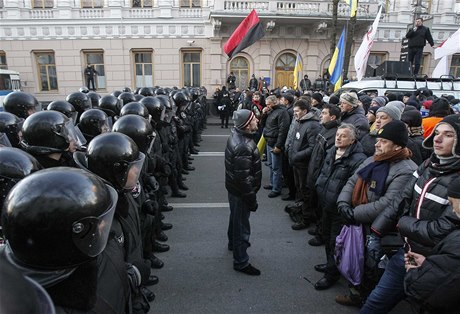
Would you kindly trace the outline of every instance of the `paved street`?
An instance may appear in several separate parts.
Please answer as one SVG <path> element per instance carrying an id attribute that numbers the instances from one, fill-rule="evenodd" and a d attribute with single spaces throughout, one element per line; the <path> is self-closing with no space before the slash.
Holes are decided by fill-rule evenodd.
<path id="1" fill-rule="evenodd" d="M 175 228 L 167 232 L 171 248 L 169 252 L 157 254 L 165 263 L 165 267 L 154 272 L 160 279 L 160 283 L 153 287 L 157 298 L 152 304 L 152 313 L 345 313 L 357 313 L 357 309 L 344 307 L 335 303 L 334 297 L 338 294 L 347 292 L 347 284 L 343 279 L 331 289 L 319 292 L 312 287 L 314 283 L 321 278 L 321 274 L 313 270 L 313 265 L 324 262 L 324 247 L 311 247 L 306 243 L 310 237 L 306 231 L 293 231 L 290 227 L 292 222 L 283 209 L 287 203 L 279 198 L 271 199 L 267 197 L 268 191 L 261 189 L 258 194 L 259 208 L 250 218 L 252 231 L 251 238 L 251 246 L 248 251 L 251 263 L 262 271 L 261 277 L 251 277 L 232 270 L 232 254 L 227 249 L 226 235 L 229 212 L 227 196 L 224 184 L 224 150 L 230 129 L 221 129 L 216 118 L 209 118 L 208 127 L 204 132 L 199 154 L 194 156 L 193 166 L 197 169 L 189 174 L 185 183 L 191 188 L 187 193 L 188 197 L 183 199 L 171 198 L 168 200 L 175 210 L 165 214 L 165 221 L 173 223 Z M 402 304 L 393 313 L 407 313 L 411 311 L 406 304 Z M 268 168 L 263 164 L 264 175 L 261 185 L 268 184 Z"/>

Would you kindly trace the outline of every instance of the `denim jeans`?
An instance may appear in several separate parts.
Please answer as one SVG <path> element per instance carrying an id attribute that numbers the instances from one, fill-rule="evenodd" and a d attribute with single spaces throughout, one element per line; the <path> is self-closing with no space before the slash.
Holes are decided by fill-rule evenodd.
<path id="1" fill-rule="evenodd" d="M 404 287 L 404 279 L 406 272 L 404 262 L 404 250 L 402 247 L 390 260 L 387 265 L 384 273 L 379 282 L 367 299 L 366 302 L 361 309 L 360 314 L 374 314 L 387 313 L 393 309 L 397 304 L 405 298 Z"/>
<path id="2" fill-rule="evenodd" d="M 241 197 L 228 193 L 228 196 L 230 208 L 230 216 L 227 236 L 228 234 L 228 248 L 233 250 L 233 265 L 235 269 L 241 269 L 249 265 L 249 257 L 246 251 L 250 245 L 249 241 L 250 235 L 250 222 L 249 224 L 250 211 Z"/>
<path id="3" fill-rule="evenodd" d="M 268 157 L 268 162 L 270 165 L 270 183 L 272 186 L 272 191 L 277 192 L 281 192 L 282 188 L 282 163 L 283 155 L 282 153 L 276 154 L 275 155 L 272 151 L 274 147 L 271 147 L 267 145 L 269 154 L 268 153 L 267 159 Z"/>

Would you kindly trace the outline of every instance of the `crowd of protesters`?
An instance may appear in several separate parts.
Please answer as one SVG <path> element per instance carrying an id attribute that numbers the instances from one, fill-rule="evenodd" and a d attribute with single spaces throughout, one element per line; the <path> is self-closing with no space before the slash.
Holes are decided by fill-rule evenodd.
<path id="1" fill-rule="evenodd" d="M 1 214 L 0 272 L 2 277 L 0 313 L 148 313 L 155 295 L 151 287 L 159 282 L 156 269 L 163 268 L 164 262 L 156 255 L 169 250 L 165 231 L 173 228 L 172 224 L 165 221 L 166 212 L 173 210 L 165 196 L 186 198 L 186 175 L 195 169 L 191 164 L 201 140 L 201 132 L 206 126 L 207 105 L 205 88 L 154 88 L 144 87 L 133 92 L 128 88 L 103 96 L 84 88 L 67 96 L 65 100 L 52 101 L 43 111 L 35 97 L 23 92 L 13 92 L 4 99 L 4 112 L 0 112 L 0 202 L 4 204 Z"/>
<path id="2" fill-rule="evenodd" d="M 361 241 L 364 248 L 364 260 L 358 283 L 350 281 L 348 292 L 335 298 L 336 302 L 343 305 L 360 307 L 360 313 L 387 313 L 403 299 L 407 298 L 418 312 L 458 312 L 460 280 L 458 270 L 460 255 L 456 246 L 460 221 L 460 171 L 460 101 L 451 95 L 435 96 L 426 88 L 399 95 L 388 93 L 382 96 L 351 91 L 335 95 L 319 90 L 312 90 L 313 86 L 306 75 L 301 84 L 301 91 L 284 88 L 255 90 L 249 87 L 243 91 L 236 89 L 227 91 L 230 111 L 243 109 L 250 110 L 258 120 L 259 126 L 254 136 L 255 141 L 266 145 L 261 155 L 269 169 L 269 184 L 262 186 L 269 191 L 268 198 L 280 197 L 286 201 L 293 201 L 284 208 L 293 221 L 292 230 L 307 230 L 313 237 L 307 242 L 313 246 L 325 246 L 324 263 L 311 266 L 325 275 L 313 286 L 318 290 L 328 289 L 341 278 L 336 253 L 336 240 L 344 226 L 360 226 L 363 233 Z"/>

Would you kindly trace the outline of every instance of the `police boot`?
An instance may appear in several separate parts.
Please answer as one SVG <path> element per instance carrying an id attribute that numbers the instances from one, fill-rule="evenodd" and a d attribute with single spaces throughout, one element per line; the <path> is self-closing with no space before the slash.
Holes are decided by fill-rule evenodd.
<path id="1" fill-rule="evenodd" d="M 182 190 L 189 190 L 189 189 L 182 181 L 181 179 L 178 183 L 178 188 Z"/>
<path id="2" fill-rule="evenodd" d="M 171 195 L 171 197 L 180 198 L 184 198 L 188 196 L 184 193 L 178 190 L 177 191 L 173 191 Z"/>

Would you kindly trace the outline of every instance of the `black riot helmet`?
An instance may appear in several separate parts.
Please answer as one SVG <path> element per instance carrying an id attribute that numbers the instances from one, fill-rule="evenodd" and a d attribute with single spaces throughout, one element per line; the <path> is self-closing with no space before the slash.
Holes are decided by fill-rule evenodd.
<path id="1" fill-rule="evenodd" d="M 116 97 L 112 95 L 104 95 L 99 101 L 99 108 L 103 110 L 108 116 L 115 117 L 120 115 L 120 111 L 122 106 L 122 102 Z"/>
<path id="2" fill-rule="evenodd" d="M 162 121 L 166 123 L 170 123 L 175 113 L 174 110 L 173 106 L 173 102 L 169 96 L 163 95 L 159 95 L 161 96 L 157 96 L 160 101 L 160 103 L 164 106 L 165 110 L 165 114 L 163 116 Z"/>
<path id="3" fill-rule="evenodd" d="M 188 105 L 188 100 L 187 96 L 183 91 L 179 91 L 174 94 L 173 97 L 172 97 L 177 107 L 180 108 L 184 107 Z"/>
<path id="4" fill-rule="evenodd" d="M 165 90 L 162 88 L 157 88 L 155 91 L 155 95 L 165 95 L 167 94 Z"/>
<path id="5" fill-rule="evenodd" d="M 145 96 L 139 94 L 135 94 L 134 96 L 137 102 L 138 101 L 139 101 L 145 97 Z"/>
<path id="6" fill-rule="evenodd" d="M 116 90 L 112 92 L 111 95 L 117 97 L 122 93 L 122 91 Z"/>
<path id="7" fill-rule="evenodd" d="M 122 105 L 126 105 L 126 104 L 131 102 L 135 102 L 136 100 L 133 93 L 129 92 L 122 92 L 118 97 L 118 99 L 122 100 Z"/>
<path id="8" fill-rule="evenodd" d="M 92 106 L 92 108 L 97 108 L 99 104 L 99 101 L 101 97 L 99 94 L 93 91 L 89 91 L 87 94 L 87 95 L 90 99 Z"/>
<path id="9" fill-rule="evenodd" d="M 145 154 L 149 154 L 153 144 L 156 135 L 153 131 L 153 128 L 148 120 L 138 115 L 129 114 L 121 117 L 114 123 L 113 128 L 113 132 L 117 132 L 122 133 L 130 137 L 136 144 L 141 152 Z"/>
<path id="10" fill-rule="evenodd" d="M 21 264 L 31 268 L 56 270 L 70 268 L 91 260 L 102 252 L 106 245 L 117 201 L 117 194 L 115 190 L 103 182 L 99 177 L 84 170 L 66 167 L 57 167 L 51 169 L 41 170 L 25 178 L 13 187 L 6 199 L 2 219 L 2 224 L 7 243 L 15 259 Z"/>
<path id="11" fill-rule="evenodd" d="M 131 93 L 132 92 L 131 88 L 127 87 L 124 87 L 122 90 L 122 92 L 127 92 Z"/>
<path id="12" fill-rule="evenodd" d="M 134 94 L 141 94 L 139 93 L 141 89 L 141 87 L 137 87 L 134 92 Z"/>
<path id="13" fill-rule="evenodd" d="M 3 102 L 3 106 L 6 111 L 16 115 L 17 117 L 25 119 L 26 118 L 35 112 L 40 111 L 41 109 L 40 105 L 36 98 L 32 95 L 24 92 L 17 91 L 9 94 L 4 98 Z"/>
<path id="14" fill-rule="evenodd" d="M 74 159 L 78 166 L 94 173 L 110 183 L 118 191 L 122 192 L 131 191 L 136 185 L 146 156 L 140 152 L 135 142 L 129 137 L 121 133 L 112 132 L 96 136 L 89 144 L 85 153 L 79 152 L 74 152 Z"/>
<path id="15" fill-rule="evenodd" d="M 75 92 L 70 94 L 66 97 L 66 101 L 67 101 L 73 105 L 76 111 L 80 114 L 86 110 L 91 109 L 92 104 L 87 94 L 80 92 Z"/>
<path id="16" fill-rule="evenodd" d="M 7 112 L 0 112 L 0 132 L 5 133 L 10 143 L 14 147 L 20 147 L 20 136 L 19 134 L 21 130 L 24 120 L 11 113 Z"/>
<path id="17" fill-rule="evenodd" d="M 193 101 L 197 100 L 200 95 L 200 92 L 198 88 L 192 88 L 190 92 L 191 94 L 191 96 Z"/>
<path id="18" fill-rule="evenodd" d="M 7 194 L 15 184 L 25 177 L 36 171 L 37 171 L 43 168 L 34 157 L 20 149 L 11 147 L 0 147 L 0 204 L 3 204 Z M 1 212 L 1 205 L 0 210 Z"/>
<path id="19" fill-rule="evenodd" d="M 56 111 L 42 111 L 34 114 L 24 121 L 22 128 L 22 137 L 21 146 L 28 152 L 34 155 L 44 155 L 54 153 L 61 153 L 68 150 L 72 151 L 80 147 L 86 142 L 80 131 L 74 126 L 72 121 L 63 114 Z"/>
<path id="20" fill-rule="evenodd" d="M 83 86 L 79 88 L 79 92 L 81 92 L 87 94 L 89 93 L 89 89 L 85 86 Z"/>
<path id="21" fill-rule="evenodd" d="M 153 96 L 154 94 L 152 88 L 148 87 L 143 87 L 139 90 L 139 94 L 145 96 Z"/>
<path id="22" fill-rule="evenodd" d="M 60 100 L 59 100 L 51 102 L 47 107 L 47 110 L 52 110 L 60 112 L 67 116 L 68 118 L 72 119 L 74 124 L 76 124 L 77 114 L 78 114 L 72 104 L 66 101 Z"/>
<path id="23" fill-rule="evenodd" d="M 79 123 L 78 122 L 78 127 L 83 134 L 88 143 L 96 136 L 100 134 L 110 132 L 111 130 L 111 121 L 105 112 L 99 109 L 91 109 L 86 111 L 81 115 Z"/>
<path id="24" fill-rule="evenodd" d="M 120 116 L 124 116 L 130 114 L 138 115 L 144 117 L 145 119 L 149 119 L 149 112 L 144 104 L 143 104 L 139 102 L 132 102 L 123 106 L 120 113 Z"/>
<path id="25" fill-rule="evenodd" d="M 153 96 L 148 96 L 141 100 L 141 103 L 144 104 L 152 118 L 156 123 L 158 123 L 164 119 L 165 111 L 165 107 L 160 100 L 158 96 L 152 97 Z"/>

